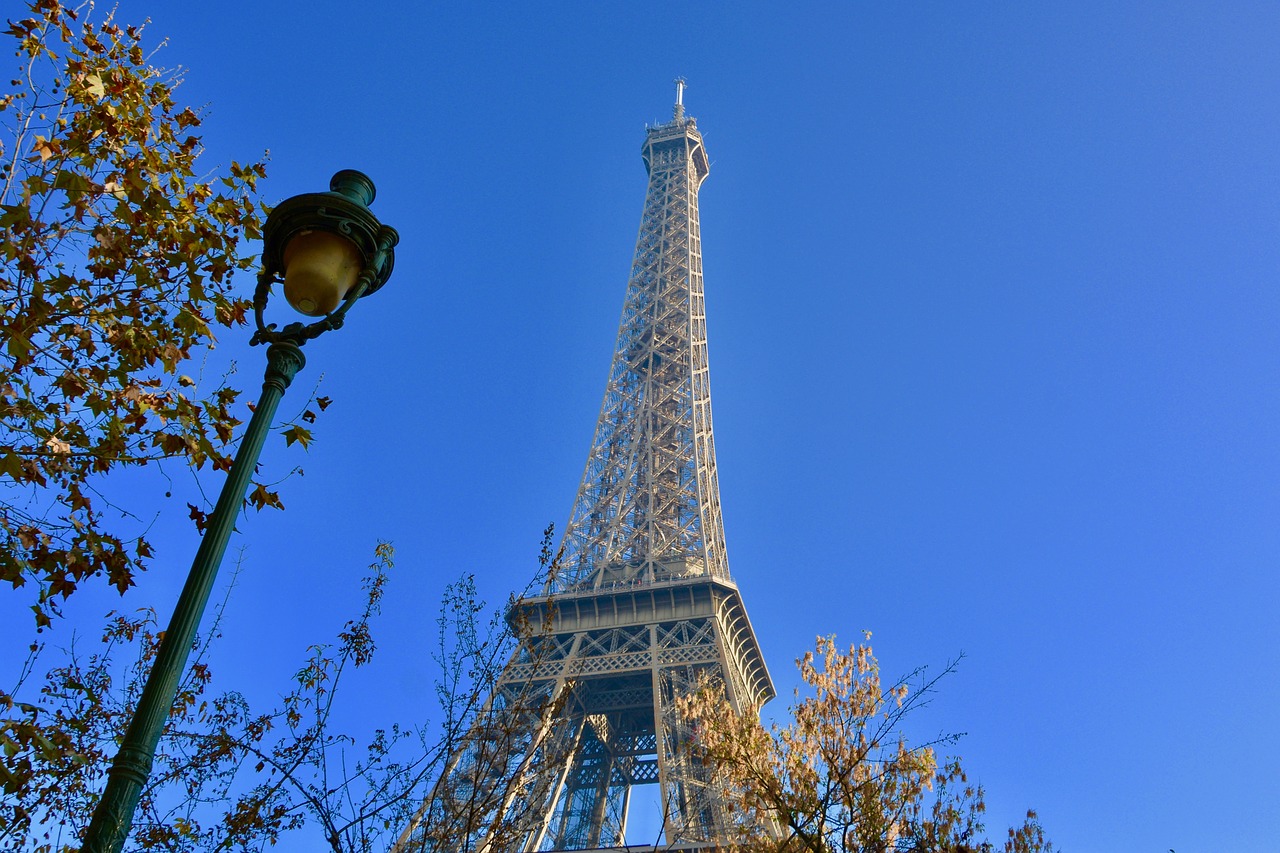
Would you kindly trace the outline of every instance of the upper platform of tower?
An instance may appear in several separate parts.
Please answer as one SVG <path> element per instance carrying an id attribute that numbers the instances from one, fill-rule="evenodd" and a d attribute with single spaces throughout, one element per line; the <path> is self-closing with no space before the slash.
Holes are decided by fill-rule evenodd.
<path id="1" fill-rule="evenodd" d="M 687 82 L 682 78 L 677 78 L 675 82 L 677 87 L 677 94 L 672 121 L 660 125 L 646 126 L 646 138 L 641 150 L 647 171 L 652 172 L 656 165 L 668 166 L 681 165 L 691 160 L 696 173 L 696 182 L 699 186 L 709 173 L 709 164 L 702 138 L 697 128 L 695 119 L 684 114 L 683 93 Z M 674 149 L 680 151 L 679 156 L 673 157 L 654 156 L 661 152 L 668 152 Z"/>

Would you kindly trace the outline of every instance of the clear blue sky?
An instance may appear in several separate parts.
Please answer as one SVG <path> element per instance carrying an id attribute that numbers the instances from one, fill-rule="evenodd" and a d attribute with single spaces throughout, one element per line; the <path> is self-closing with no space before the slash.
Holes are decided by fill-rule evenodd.
<path id="1" fill-rule="evenodd" d="M 402 234 L 393 281 L 350 315 L 346 329 L 310 345 L 296 403 L 317 378 L 333 401 L 307 454 L 274 440 L 267 465 L 306 468 L 281 493 L 288 510 L 241 520 L 247 555 L 216 674 L 271 696 L 295 669 L 307 644 L 332 635 L 357 604 L 357 580 L 377 538 L 393 541 L 399 556 L 375 667 L 363 676 L 351 715 L 387 723 L 431 716 L 427 646 L 442 585 L 469 570 L 496 603 L 532 572 L 542 527 L 565 520 L 583 466 L 607 371 L 646 182 L 639 152 L 644 123 L 669 117 L 673 76 L 683 75 L 713 163 L 701 200 L 715 423 L 730 562 L 782 696 L 796 680 L 792 661 L 821 633 L 870 630 L 888 672 L 968 655 L 917 729 L 968 732 L 957 750 L 987 790 L 995 833 L 1032 805 L 1066 851 L 1270 851 L 1278 843 L 1280 466 L 1276 430 L 1280 381 L 1280 7 L 1269 3 L 829 4 L 778 12 L 776 4 L 198 3 L 122 0 L 119 19 L 153 18 L 150 35 L 170 39 L 157 61 L 190 68 L 182 96 L 208 108 L 209 164 L 271 151 L 270 198 L 321 188 L 336 168 L 362 168 L 379 184 L 376 211 Z M 168 612 L 195 547 L 179 504 L 154 526 L 162 561 L 137 594 Z M 242 335 L 224 341 L 255 388 L 262 363 Z M 87 597 L 73 619 L 107 607 Z"/>

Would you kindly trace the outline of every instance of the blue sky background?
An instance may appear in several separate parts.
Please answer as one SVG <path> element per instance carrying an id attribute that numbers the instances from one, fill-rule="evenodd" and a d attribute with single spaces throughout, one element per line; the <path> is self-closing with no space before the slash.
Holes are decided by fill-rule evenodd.
<path id="1" fill-rule="evenodd" d="M 357 582 L 378 538 L 393 541 L 399 558 L 375 664 L 353 686 L 348 713 L 363 724 L 422 721 L 433 716 L 427 648 L 443 584 L 469 570 L 497 603 L 533 571 L 541 529 L 569 512 L 603 391 L 644 192 L 643 123 L 667 120 L 679 73 L 713 161 L 701 202 L 716 433 L 730 562 L 783 698 L 796 680 L 792 661 L 824 632 L 851 640 L 868 628 L 888 673 L 968 655 L 915 730 L 968 732 L 956 750 L 987 789 L 994 837 L 1032 805 L 1065 851 L 1272 851 L 1280 832 L 1276 802 L 1280 467 L 1276 438 L 1280 301 L 1280 7 L 1273 4 L 807 4 L 786 12 L 772 4 L 206 3 L 121 0 L 119 20 L 153 19 L 149 35 L 169 39 L 157 62 L 190 68 L 181 96 L 207 108 L 208 164 L 271 153 L 269 199 L 322 188 L 336 168 L 362 168 L 379 184 L 375 211 L 402 234 L 393 281 L 351 314 L 346 329 L 307 346 L 310 362 L 281 411 L 316 382 L 334 400 L 308 453 L 274 439 L 265 458 L 270 470 L 306 469 L 281 492 L 288 510 L 241 520 L 246 559 L 215 668 L 222 682 L 266 699 L 281 691 L 310 643 L 332 636 L 359 603 Z M 152 528 L 161 560 L 131 599 L 170 611 L 196 544 L 176 497 Z M 219 346 L 256 390 L 263 358 L 234 333 Z M 54 641 L 115 603 L 86 592 Z M 138 492 L 141 507 L 164 485 Z"/>

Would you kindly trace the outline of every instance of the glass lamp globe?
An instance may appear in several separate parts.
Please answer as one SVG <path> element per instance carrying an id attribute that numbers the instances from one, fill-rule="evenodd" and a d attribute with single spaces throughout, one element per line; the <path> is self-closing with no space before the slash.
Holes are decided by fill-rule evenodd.
<path id="1" fill-rule="evenodd" d="M 360 250 L 350 239 L 331 231 L 316 229 L 299 232 L 290 239 L 283 252 L 284 280 L 284 296 L 294 309 L 307 316 L 324 316 L 335 310 L 356 282 L 362 270 L 363 260 Z"/>

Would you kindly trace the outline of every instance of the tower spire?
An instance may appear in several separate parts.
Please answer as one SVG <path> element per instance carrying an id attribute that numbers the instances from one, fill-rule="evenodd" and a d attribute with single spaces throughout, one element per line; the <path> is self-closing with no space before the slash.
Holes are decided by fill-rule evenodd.
<path id="1" fill-rule="evenodd" d="M 687 86 L 687 81 L 683 76 L 675 78 L 674 82 L 676 86 L 676 101 L 674 107 L 673 119 L 677 122 L 681 121 L 684 116 L 684 109 L 683 98 L 684 90 Z"/>

